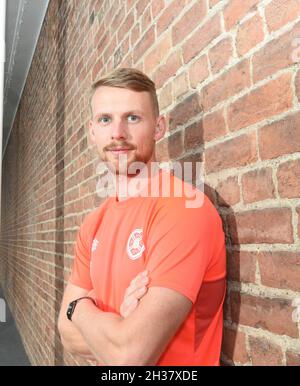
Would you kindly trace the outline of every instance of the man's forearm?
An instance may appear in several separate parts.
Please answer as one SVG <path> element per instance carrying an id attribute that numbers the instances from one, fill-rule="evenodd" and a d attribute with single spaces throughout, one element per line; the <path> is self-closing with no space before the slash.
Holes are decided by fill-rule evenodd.
<path id="1" fill-rule="evenodd" d="M 73 315 L 72 320 L 86 342 L 88 347 L 97 360 L 107 365 L 117 365 L 122 364 L 124 352 L 123 347 L 122 331 L 121 325 L 123 318 L 117 314 L 101 311 L 88 300 L 82 300 L 77 306 Z"/>
<path id="2" fill-rule="evenodd" d="M 73 326 L 72 333 L 68 330 L 67 332 L 61 331 L 61 340 L 64 347 L 68 352 L 72 354 L 77 355 L 85 359 L 91 360 L 95 361 L 96 359 L 94 355 L 92 353 L 89 347 L 84 339 L 81 334 L 75 326 Z"/>

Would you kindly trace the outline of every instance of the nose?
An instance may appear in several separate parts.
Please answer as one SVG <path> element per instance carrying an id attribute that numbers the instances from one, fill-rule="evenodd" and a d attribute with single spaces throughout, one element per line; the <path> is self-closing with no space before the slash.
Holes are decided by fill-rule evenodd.
<path id="1" fill-rule="evenodd" d="M 127 132 L 126 127 L 122 121 L 120 120 L 116 120 L 112 126 L 111 139 L 116 139 L 118 140 L 127 138 Z"/>

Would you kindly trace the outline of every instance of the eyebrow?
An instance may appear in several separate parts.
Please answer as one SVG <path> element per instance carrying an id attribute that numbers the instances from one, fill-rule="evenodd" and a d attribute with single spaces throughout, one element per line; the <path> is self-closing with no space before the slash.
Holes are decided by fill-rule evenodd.
<path id="1" fill-rule="evenodd" d="M 126 116 L 131 114 L 136 115 L 142 115 L 143 117 L 144 113 L 140 110 L 130 110 L 128 111 L 123 113 L 122 116 Z M 95 119 L 102 116 L 110 116 L 113 114 L 104 112 L 99 112 L 99 113 L 95 115 Z"/>

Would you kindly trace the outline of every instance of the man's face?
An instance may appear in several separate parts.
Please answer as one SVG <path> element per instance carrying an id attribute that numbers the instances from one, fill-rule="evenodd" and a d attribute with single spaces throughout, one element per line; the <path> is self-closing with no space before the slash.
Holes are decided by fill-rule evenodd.
<path id="1" fill-rule="evenodd" d="M 155 142 L 164 135 L 165 127 L 165 122 L 163 117 L 156 117 L 149 92 L 138 92 L 128 89 L 104 86 L 100 86 L 95 92 L 92 98 L 91 102 L 93 118 L 89 123 L 90 136 L 92 141 L 97 147 L 101 159 L 111 165 L 115 169 L 117 174 L 126 174 L 128 166 L 134 162 L 140 162 L 147 163 L 155 160 Z M 124 160 L 127 156 L 127 167 L 121 167 L 120 160 Z"/>

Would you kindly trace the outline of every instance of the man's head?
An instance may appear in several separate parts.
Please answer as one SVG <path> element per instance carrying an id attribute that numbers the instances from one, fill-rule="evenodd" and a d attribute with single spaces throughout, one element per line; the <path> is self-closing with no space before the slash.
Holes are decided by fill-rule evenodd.
<path id="1" fill-rule="evenodd" d="M 109 164 L 110 162 L 117 173 L 124 173 L 124 168 L 122 172 L 119 163 L 120 157 L 127 157 L 127 167 L 134 162 L 142 162 L 146 164 L 151 161 L 155 161 L 155 142 L 164 136 L 166 128 L 166 123 L 164 117 L 159 115 L 159 110 L 155 87 L 153 81 L 140 71 L 135 69 L 127 68 L 119 68 L 99 80 L 93 84 L 91 97 L 90 101 L 92 114 L 92 118 L 89 123 L 89 131 L 92 142 L 96 144 L 101 159 Z M 126 149 L 123 152 L 116 149 Z"/>

